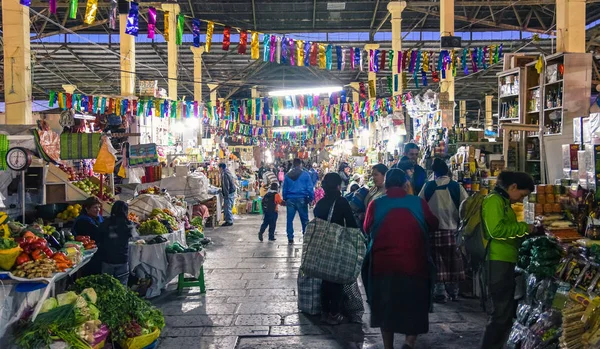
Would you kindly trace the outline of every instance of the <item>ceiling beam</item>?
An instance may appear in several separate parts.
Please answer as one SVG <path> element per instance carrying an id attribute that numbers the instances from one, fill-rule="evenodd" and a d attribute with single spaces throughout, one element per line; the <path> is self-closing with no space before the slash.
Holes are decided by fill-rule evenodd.
<path id="1" fill-rule="evenodd" d="M 314 29 L 316 25 L 316 12 L 317 0 L 314 0 L 313 3 L 313 9 L 312 24 L 312 28 Z"/>
<path id="2" fill-rule="evenodd" d="M 522 28 L 523 26 L 523 22 L 515 6 L 513 6 L 515 5 L 511 6 L 516 18 L 518 22 L 520 27 Z"/>
<path id="3" fill-rule="evenodd" d="M 532 10 L 535 16 L 540 24 L 544 30 L 547 30 L 547 27 L 542 18 L 538 12 L 533 6 L 532 9 Z"/>
<path id="4" fill-rule="evenodd" d="M 524 24 L 523 29 L 525 29 L 526 30 L 529 26 L 530 21 L 533 14 L 533 10 L 531 8 L 527 15 Z"/>
<path id="5" fill-rule="evenodd" d="M 256 30 L 257 30 L 256 13 L 255 4 L 255 0 L 252 0 L 252 7 L 253 25 L 253 29 Z M 313 26 L 314 28 L 314 25 Z"/>
<path id="6" fill-rule="evenodd" d="M 242 88 L 244 84 L 248 81 L 250 77 L 254 76 L 260 72 L 267 64 L 266 62 L 262 62 L 264 63 L 260 65 L 251 71 L 245 76 L 241 79 L 241 85 L 230 90 L 228 94 L 226 95 L 225 99 L 228 99 L 234 95 L 238 90 Z"/>
<path id="7" fill-rule="evenodd" d="M 553 34 L 553 32 L 548 33 L 546 30 L 537 29 L 533 28 L 526 28 L 524 29 L 518 26 L 506 24 L 501 23 L 497 24 L 493 21 L 477 19 L 470 19 L 464 16 L 454 15 L 455 20 L 461 21 L 474 24 L 479 24 L 487 26 L 510 30 L 523 30 L 535 33 L 548 34 Z M 425 13 L 433 16 L 440 17 L 440 12 L 428 11 L 424 9 L 414 8 L 410 5 L 413 3 L 408 3 L 410 4 L 406 6 L 411 6 L 411 9 L 416 12 Z"/>
<path id="8" fill-rule="evenodd" d="M 491 6 L 498 7 L 504 7 L 513 5 L 522 6 L 547 5 L 555 5 L 555 0 L 492 0 L 483 2 L 484 5 L 489 2 Z M 439 1 L 411 1 L 407 3 L 412 7 L 422 7 L 439 6 Z M 456 1 L 455 6 L 475 7 L 482 6 L 482 1 L 466 0 L 468 1 Z M 47 8 L 49 3 L 45 1 L 35 0 L 31 2 L 31 8 Z M 139 2 L 139 7 L 159 7 L 164 2 Z M 71 5 L 69 1 L 59 1 L 57 4 L 57 8 L 67 8 Z M 204 1 L 203 6 L 208 7 L 212 4 L 222 5 L 225 2 L 215 1 Z M 98 8 L 107 8 L 111 6 L 110 2 L 98 1 Z M 225 3 L 232 6 L 247 5 L 247 2 L 241 1 L 237 2 L 227 2 Z M 372 4 L 372 1 L 366 0 L 361 2 L 351 2 L 354 4 Z M 81 1 L 77 4 L 79 8 L 86 8 L 86 1 Z M 600 0 L 587 0 L 586 4 L 600 3 Z"/>
<path id="9" fill-rule="evenodd" d="M 82 30 L 88 29 L 94 27 L 103 25 L 108 22 L 108 18 L 103 20 L 95 21 L 94 23 L 90 25 L 84 24 L 75 26 L 68 28 L 46 33 L 41 33 L 37 35 L 32 37 L 31 40 L 41 39 L 47 37 L 55 35 L 63 34 L 67 34 L 72 32 L 76 32 Z M 67 17 L 66 15 L 65 18 Z"/>
<path id="10" fill-rule="evenodd" d="M 188 0 L 188 5 L 189 5 L 192 16 L 192 17 L 196 17 L 195 14 L 195 13 L 192 2 L 191 0 Z"/>
<path id="11" fill-rule="evenodd" d="M 376 1 L 372 17 L 370 25 L 370 29 L 371 33 L 373 31 L 373 27 L 375 22 L 378 10 L 380 1 L 378 0 L 376 0 Z"/>

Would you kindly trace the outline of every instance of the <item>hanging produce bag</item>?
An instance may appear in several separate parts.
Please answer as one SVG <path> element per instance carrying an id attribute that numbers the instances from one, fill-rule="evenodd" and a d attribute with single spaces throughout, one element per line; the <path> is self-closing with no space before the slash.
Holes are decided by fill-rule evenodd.
<path id="1" fill-rule="evenodd" d="M 97 157 L 100 149 L 101 141 L 101 134 L 97 133 L 63 133 L 60 137 L 60 158 L 63 160 L 86 159 L 93 159 Z"/>
<path id="2" fill-rule="evenodd" d="M 102 145 L 99 151 L 98 156 L 95 163 L 93 167 L 93 172 L 101 174 L 110 174 L 114 173 L 116 158 L 115 154 L 116 152 L 112 146 L 108 137 L 104 137 Z"/>
<path id="3" fill-rule="evenodd" d="M 0 269 L 6 270 L 10 270 L 14 265 L 17 258 L 22 251 L 22 250 L 19 246 L 15 246 L 17 247 L 6 249 L 0 249 Z"/>

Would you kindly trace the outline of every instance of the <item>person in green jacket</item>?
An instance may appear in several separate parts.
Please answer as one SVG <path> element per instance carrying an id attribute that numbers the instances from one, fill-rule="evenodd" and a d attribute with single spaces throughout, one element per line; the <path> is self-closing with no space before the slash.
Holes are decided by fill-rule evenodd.
<path id="1" fill-rule="evenodd" d="M 514 271 L 518 254 L 518 249 L 524 237 L 533 232 L 533 226 L 524 222 L 518 222 L 510 204 L 520 202 L 534 190 L 534 181 L 529 174 L 522 172 L 503 171 L 499 174 L 496 186 L 492 193 L 485 198 L 482 205 L 482 218 L 486 237 L 488 241 L 488 260 L 486 264 L 486 270 L 489 294 L 493 307 L 482 341 L 481 349 L 500 349 L 504 347 L 510 331 L 516 310 L 516 303 L 514 299 L 515 287 L 515 276 Z"/>

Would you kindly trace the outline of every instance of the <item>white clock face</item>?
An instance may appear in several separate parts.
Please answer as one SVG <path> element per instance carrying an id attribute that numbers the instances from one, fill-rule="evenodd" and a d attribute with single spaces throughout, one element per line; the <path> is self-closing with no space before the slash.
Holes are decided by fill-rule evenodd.
<path id="1" fill-rule="evenodd" d="M 25 168 L 28 164 L 28 155 L 21 149 L 10 149 L 7 155 L 7 163 L 10 168 L 14 170 L 20 170 Z"/>

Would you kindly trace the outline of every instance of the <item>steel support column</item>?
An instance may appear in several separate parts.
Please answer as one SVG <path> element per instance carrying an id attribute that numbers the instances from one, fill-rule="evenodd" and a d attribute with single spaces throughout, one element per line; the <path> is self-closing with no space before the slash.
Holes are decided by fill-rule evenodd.
<path id="1" fill-rule="evenodd" d="M 178 74 L 178 47 L 176 44 L 177 16 L 180 12 L 180 6 L 177 4 L 162 4 L 162 9 L 169 12 L 169 19 L 167 24 L 169 29 L 168 52 L 168 97 L 172 100 L 176 100 L 178 94 L 177 90 L 178 82 L 177 84 Z"/>
<path id="2" fill-rule="evenodd" d="M 18 1 L 8 1 L 4 0 L 2 4 L 4 71 L 5 122 L 7 124 L 33 124 L 32 107 L 31 63 L 30 40 L 30 28 L 29 7 L 21 5 Z"/>
<path id="3" fill-rule="evenodd" d="M 556 52 L 585 53 L 586 35 L 586 25 L 585 21 L 586 15 L 586 0 L 556 0 Z"/>

